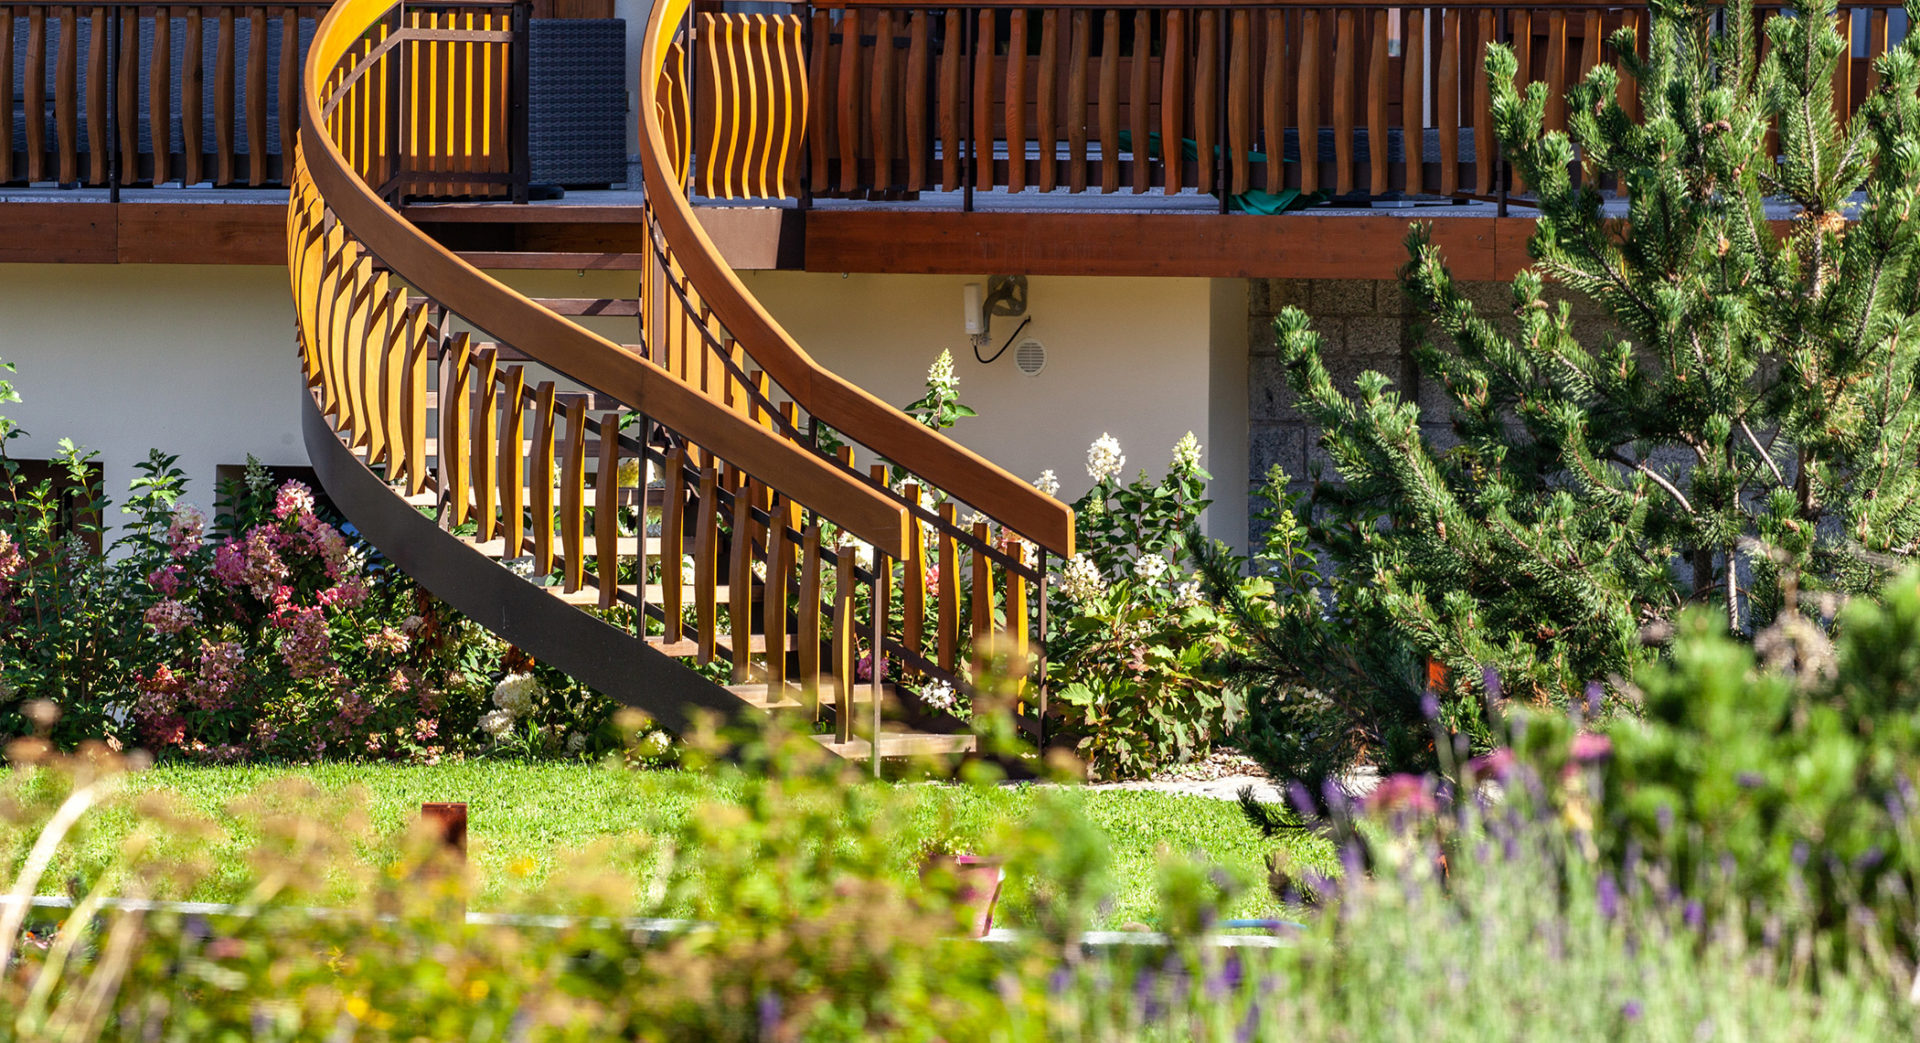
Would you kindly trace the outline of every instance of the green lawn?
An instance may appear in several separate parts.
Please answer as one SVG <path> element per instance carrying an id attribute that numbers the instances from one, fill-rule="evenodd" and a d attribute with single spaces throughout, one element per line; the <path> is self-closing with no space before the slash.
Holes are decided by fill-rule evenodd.
<path id="1" fill-rule="evenodd" d="M 422 801 L 465 801 L 470 807 L 470 856 L 481 874 L 476 908 L 504 902 L 522 890 L 535 890 L 558 867 L 576 865 L 597 847 L 636 837 L 655 816 L 683 816 L 695 798 L 667 772 L 622 770 L 589 765 L 484 761 L 431 766 L 322 765 L 293 768 L 161 767 L 135 775 L 127 783 L 131 797 L 171 793 L 184 807 L 218 820 L 221 830 L 193 843 L 210 870 L 190 897 L 215 901 L 240 898 L 248 874 L 242 856 L 257 839 L 249 824 L 262 812 L 236 812 L 291 781 L 308 780 L 327 795 L 320 807 L 338 810 L 344 827 L 358 787 L 374 834 L 389 835 L 417 819 Z M 1153 891 L 1157 852 L 1163 846 L 1237 868 L 1254 884 L 1232 909 L 1233 917 L 1276 916 L 1279 905 L 1265 893 L 1263 858 L 1275 843 L 1262 839 L 1229 801 L 1137 791 L 1087 791 L 1082 795 L 1087 812 L 1112 840 L 1117 890 L 1108 925 L 1155 921 Z M 908 786 L 915 798 L 910 834 L 919 838 L 946 831 L 978 836 L 993 823 L 1030 810 L 1034 792 L 1028 787 L 977 788 L 951 785 L 879 783 Z M 93 815 L 49 880 L 61 880 L 76 867 L 110 863 L 137 820 L 130 800 L 122 800 Z M 1332 869 L 1332 852 L 1323 840 L 1292 839 L 1298 858 Z M 718 781 L 698 786 L 701 796 L 720 796 Z M 646 867 L 635 863 L 628 868 L 638 883 Z M 366 858 L 376 857 L 377 845 L 366 846 Z M 902 851 L 903 872 L 914 853 Z"/>

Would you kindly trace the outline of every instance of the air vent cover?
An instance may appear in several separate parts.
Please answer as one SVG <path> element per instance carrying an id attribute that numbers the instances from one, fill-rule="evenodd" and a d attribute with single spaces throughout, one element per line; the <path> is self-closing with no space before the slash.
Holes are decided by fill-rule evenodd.
<path id="1" fill-rule="evenodd" d="M 1038 376 L 1047 365 L 1047 355 L 1044 347 L 1038 340 L 1027 340 L 1020 343 L 1016 349 L 1015 362 L 1020 371 L 1029 376 Z"/>

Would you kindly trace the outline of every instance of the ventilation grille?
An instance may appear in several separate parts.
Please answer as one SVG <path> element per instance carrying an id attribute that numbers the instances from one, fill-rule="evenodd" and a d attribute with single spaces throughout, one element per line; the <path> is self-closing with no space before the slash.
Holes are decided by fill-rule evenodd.
<path id="1" fill-rule="evenodd" d="M 1043 371 L 1047 363 L 1047 357 L 1045 349 L 1041 343 L 1035 340 L 1026 340 L 1019 344 L 1016 350 L 1015 362 L 1020 371 L 1029 376 L 1036 376 Z"/>

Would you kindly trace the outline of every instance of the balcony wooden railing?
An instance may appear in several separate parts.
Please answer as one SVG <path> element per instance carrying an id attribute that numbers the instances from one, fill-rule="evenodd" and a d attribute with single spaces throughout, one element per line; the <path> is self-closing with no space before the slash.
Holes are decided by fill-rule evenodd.
<path id="1" fill-rule="evenodd" d="M 126 0 L 78 5 L 47 0 L 0 2 L 0 185 L 43 182 L 100 187 L 167 184 L 263 187 L 285 185 L 300 109 L 299 69 L 326 0 L 263 4 L 226 0 L 166 7 Z M 378 162 L 381 191 L 419 196 L 503 195 L 525 184 L 525 4 L 444 1 L 407 5 L 395 18 L 420 31 L 384 70 L 396 75 L 378 97 L 355 95 L 362 109 L 334 111 L 352 132 L 342 140 Z M 401 110 L 400 98 L 450 98 L 449 107 L 477 98 L 490 108 L 473 120 L 436 118 L 437 109 L 417 103 Z M 399 75 L 431 90 L 399 91 Z M 457 131 L 496 140 L 454 140 Z M 459 28 L 460 41 L 440 35 Z"/>
<path id="2" fill-rule="evenodd" d="M 385 196 L 415 139 L 392 135 L 391 113 L 459 147 L 425 181 L 479 184 L 509 140 L 487 132 L 502 81 L 491 75 L 420 76 L 412 47 L 435 42 L 473 51 L 500 40 L 484 9 L 453 25 L 418 22 L 391 0 L 340 0 L 319 27 L 304 76 L 303 120 L 289 216 L 289 264 L 309 406 L 308 447 L 328 491 L 369 538 L 423 584 L 543 660 L 676 725 L 692 707 L 801 711 L 834 726 L 820 741 L 838 753 L 875 757 L 971 749 L 971 736 L 932 734 L 960 723 L 894 692 L 938 680 L 966 689 L 971 642 L 998 636 L 1019 656 L 1045 634 L 1045 555 L 1072 553 L 1072 511 L 813 363 L 746 293 L 694 219 L 678 184 L 687 144 L 667 141 L 653 105 L 642 129 L 652 264 L 634 301 L 535 302 L 482 273 L 405 221 Z M 684 7 L 655 10 L 643 66 L 669 114 L 684 112 L 661 65 Z M 640 319 L 641 345 L 617 345 L 562 316 L 615 307 Z M 883 451 L 906 477 L 879 466 L 858 470 L 852 447 L 822 448 L 826 428 Z M 676 660 L 684 656 L 730 683 L 722 689 Z M 989 520 L 957 521 L 963 503 Z M 514 580 L 495 560 L 527 575 Z"/>
<path id="3" fill-rule="evenodd" d="M 888 196 L 934 190 L 972 192 L 1081 191 L 1173 194 L 1189 189 L 1226 198 L 1252 190 L 1457 196 L 1523 190 L 1498 160 L 1483 56 L 1490 42 L 1516 50 L 1522 81 L 1549 84 L 1548 126 L 1565 126 L 1565 90 L 1601 61 L 1617 62 L 1604 42 L 1624 25 L 1646 42 L 1647 6 L 1551 1 L 1410 6 L 1387 0 L 1354 3 L 1254 2 L 1227 5 L 1185 2 L 927 5 L 881 0 L 819 0 L 782 17 L 702 12 L 692 63 L 694 189 L 706 196 Z M 1840 22 L 1852 45 L 1836 75 L 1837 102 L 1851 112 L 1868 91 L 1872 60 L 1888 48 L 1892 0 L 1860 0 L 1842 5 Z M 788 50 L 805 66 L 805 89 L 770 55 Z M 1623 70 L 1619 95 L 1630 113 L 1637 106 L 1636 87 Z M 777 179 L 745 176 L 761 168 L 781 173 Z"/>

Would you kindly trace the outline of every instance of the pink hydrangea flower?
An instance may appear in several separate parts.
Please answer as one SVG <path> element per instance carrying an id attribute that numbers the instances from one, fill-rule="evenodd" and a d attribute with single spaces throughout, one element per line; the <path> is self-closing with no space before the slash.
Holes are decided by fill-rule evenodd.
<path id="1" fill-rule="evenodd" d="M 168 636 L 180 633 L 199 621 L 199 614 L 197 610 L 179 601 L 168 598 L 160 601 L 149 608 L 144 615 L 144 620 L 157 634 Z"/>
<path id="2" fill-rule="evenodd" d="M 236 540 L 230 540 L 216 550 L 212 571 L 216 581 L 228 588 L 236 588 L 244 585 L 246 562 L 245 546 Z"/>
<path id="3" fill-rule="evenodd" d="M 330 636 L 322 610 L 316 607 L 288 608 L 276 617 L 276 623 L 285 630 L 280 645 L 280 655 L 295 678 L 309 678 L 322 676 L 331 664 L 328 654 L 330 650 Z"/>
<path id="4" fill-rule="evenodd" d="M 189 691 L 188 698 L 202 710 L 216 711 L 231 706 L 231 695 L 240 682 L 245 658 L 243 647 L 235 642 L 214 643 L 202 640 L 196 682 Z"/>
<path id="5" fill-rule="evenodd" d="M 24 558 L 18 546 L 6 531 L 0 531 L 0 583 L 12 579 L 24 566 Z"/>
<path id="6" fill-rule="evenodd" d="M 274 509 L 275 517 L 282 520 L 311 514 L 314 507 L 314 499 L 309 487 L 298 481 L 288 481 L 277 491 Z"/>
<path id="7" fill-rule="evenodd" d="M 1580 763 L 1592 763 L 1606 758 L 1612 754 L 1611 738 L 1603 734 L 1583 732 L 1574 737 L 1570 745 L 1570 755 L 1573 761 Z"/>
<path id="8" fill-rule="evenodd" d="M 366 635 L 363 642 L 369 651 L 380 653 L 403 654 L 409 649 L 410 641 L 406 634 L 391 626 L 387 626 Z"/>
<path id="9" fill-rule="evenodd" d="M 369 593 L 364 581 L 357 576 L 346 578 L 333 587 L 321 592 L 318 599 L 323 606 L 347 609 L 355 608 L 363 604 Z"/>
<path id="10" fill-rule="evenodd" d="M 278 545 L 282 538 L 266 526 L 257 526 L 248 533 L 245 548 L 245 559 L 240 580 L 260 601 L 270 600 L 276 589 L 290 574 L 278 552 Z"/>
<path id="11" fill-rule="evenodd" d="M 1365 806 L 1371 812 L 1387 812 L 1406 811 L 1418 814 L 1430 813 L 1438 808 L 1428 777 L 1421 775 L 1401 773 L 1388 776 L 1367 796 Z"/>
<path id="12" fill-rule="evenodd" d="M 173 512 L 165 539 L 174 558 L 184 558 L 199 550 L 203 543 L 206 521 L 204 514 L 196 508 L 189 505 L 178 505 Z"/>
<path id="13" fill-rule="evenodd" d="M 170 598 L 176 596 L 180 588 L 184 568 L 177 564 L 170 564 L 153 570 L 147 577 L 149 584 L 165 597 Z"/>

